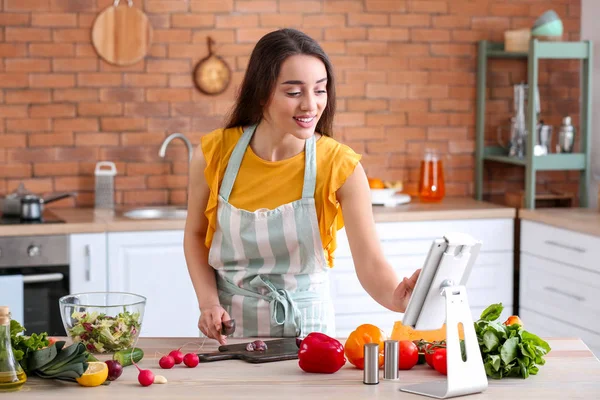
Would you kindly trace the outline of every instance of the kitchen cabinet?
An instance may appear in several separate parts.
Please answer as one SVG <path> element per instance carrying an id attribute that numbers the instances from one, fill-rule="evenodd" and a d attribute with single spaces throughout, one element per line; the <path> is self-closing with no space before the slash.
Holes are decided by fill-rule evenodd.
<path id="1" fill-rule="evenodd" d="M 417 269 L 422 267 L 432 241 L 445 233 L 454 231 L 468 233 L 478 240 L 482 241 L 482 247 L 466 286 L 470 308 L 474 319 L 478 319 L 482 311 L 491 304 L 501 302 L 505 307 L 500 319 L 503 321 L 513 313 L 513 283 L 514 219 L 509 218 L 492 219 L 395 222 L 377 223 L 376 227 L 385 256 L 400 276 L 409 276 Z M 340 230 L 338 236 L 338 247 L 335 254 L 335 264 L 330 277 L 332 295 L 336 314 L 336 332 L 338 336 L 345 337 L 360 324 L 371 323 L 380 327 L 389 335 L 392 331 L 394 322 L 402 320 L 403 314 L 390 311 L 373 300 L 360 284 L 356 275 L 345 230 Z"/>
<path id="2" fill-rule="evenodd" d="M 553 337 L 580 337 L 596 355 L 600 355 L 600 303 L 597 298 L 600 291 L 600 237 L 585 234 L 532 221 L 521 220 L 520 280 L 520 315 L 529 329 L 540 336 Z"/>
<path id="3" fill-rule="evenodd" d="M 107 254 L 106 233 L 90 233 L 88 234 L 71 234 L 69 237 L 69 253 L 70 257 L 69 266 L 69 273 L 70 277 L 69 284 L 70 293 L 106 291 L 108 287 L 107 280 Z"/>
<path id="4" fill-rule="evenodd" d="M 141 336 L 148 337 L 199 337 L 197 325 L 199 314 L 197 299 L 189 276 L 183 250 L 183 230 L 166 231 L 118 232 L 108 232 L 108 287 L 110 291 L 122 291 L 135 293 L 146 297 L 147 301 L 142 326 Z"/>

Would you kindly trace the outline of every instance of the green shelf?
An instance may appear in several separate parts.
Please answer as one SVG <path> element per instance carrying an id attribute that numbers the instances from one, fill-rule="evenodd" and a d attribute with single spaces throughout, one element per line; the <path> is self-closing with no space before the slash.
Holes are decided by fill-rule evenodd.
<path id="1" fill-rule="evenodd" d="M 534 159 L 535 170 L 540 171 L 551 171 L 574 170 L 585 170 L 585 155 L 580 153 L 576 153 L 574 154 L 550 154 L 542 156 L 536 156 Z M 527 162 L 525 158 L 522 159 L 505 155 L 490 154 L 484 156 L 484 160 L 516 165 L 526 166 Z"/>
<path id="2" fill-rule="evenodd" d="M 508 52 L 504 50 L 504 43 L 480 41 L 478 49 L 476 135 L 475 198 L 482 201 L 483 194 L 483 173 L 486 166 L 486 161 L 516 165 L 524 167 L 525 183 L 525 208 L 535 209 L 536 171 L 557 171 L 576 170 L 580 171 L 579 199 L 580 206 L 587 207 L 589 183 L 591 179 L 590 158 L 591 141 L 589 131 L 591 126 L 592 106 L 592 74 L 593 46 L 590 41 L 566 42 L 541 42 L 536 39 L 531 39 L 528 52 Z M 539 59 L 578 59 L 582 61 L 581 78 L 581 117 L 578 131 L 581 153 L 559 154 L 550 154 L 542 156 L 534 156 L 531 150 L 535 145 L 535 135 L 528 135 L 526 146 L 528 151 L 523 159 L 508 156 L 504 148 L 497 146 L 485 146 L 485 125 L 487 64 L 489 58 L 497 58 L 527 60 L 528 66 L 528 98 L 533 100 L 528 102 L 526 113 L 526 130 L 534 133 L 537 122 L 535 118 L 536 103 L 534 94 L 537 89 Z"/>

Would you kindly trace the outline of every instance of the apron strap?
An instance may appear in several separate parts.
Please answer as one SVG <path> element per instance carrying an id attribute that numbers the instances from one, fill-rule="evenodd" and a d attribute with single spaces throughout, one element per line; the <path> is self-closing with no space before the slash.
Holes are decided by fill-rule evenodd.
<path id="1" fill-rule="evenodd" d="M 305 164 L 304 179 L 302 197 L 304 199 L 309 199 L 314 198 L 314 196 L 316 185 L 317 163 L 316 150 L 316 140 L 314 135 L 306 140 L 305 149 Z"/>
<path id="2" fill-rule="evenodd" d="M 244 155 L 252 137 L 257 125 L 253 125 L 246 128 L 237 143 L 231 155 L 223 178 L 219 192 L 220 196 L 226 201 L 228 201 Z"/>

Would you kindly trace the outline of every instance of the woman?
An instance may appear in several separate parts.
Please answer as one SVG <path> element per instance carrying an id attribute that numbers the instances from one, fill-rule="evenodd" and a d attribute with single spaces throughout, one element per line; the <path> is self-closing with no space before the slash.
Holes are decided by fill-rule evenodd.
<path id="1" fill-rule="evenodd" d="M 377 239 L 367 178 L 355 152 L 331 138 L 335 103 L 334 72 L 328 57 L 315 41 L 297 30 L 283 29 L 265 35 L 253 50 L 237 101 L 225 129 L 219 129 L 204 136 L 192 159 L 184 248 L 189 271 L 198 299 L 201 314 L 198 326 L 203 334 L 224 344 L 226 339 L 221 333 L 222 322 L 232 318 L 236 320 L 235 336 L 305 336 L 314 330 L 335 336 L 334 313 L 329 292 L 328 269 L 333 266 L 336 232 L 342 225 L 342 214 L 358 277 L 365 290 L 380 304 L 393 311 L 404 312 L 419 273 L 400 280 L 385 259 Z"/>

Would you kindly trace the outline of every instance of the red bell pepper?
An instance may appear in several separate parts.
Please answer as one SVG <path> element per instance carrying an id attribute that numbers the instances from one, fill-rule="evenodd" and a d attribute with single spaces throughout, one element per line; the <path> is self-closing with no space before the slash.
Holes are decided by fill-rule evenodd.
<path id="1" fill-rule="evenodd" d="M 298 354 L 300 368 L 306 372 L 315 373 L 334 373 L 340 369 L 346 362 L 343 345 L 337 340 L 325 334 L 317 332 L 312 332 L 302 340 Z"/>

